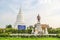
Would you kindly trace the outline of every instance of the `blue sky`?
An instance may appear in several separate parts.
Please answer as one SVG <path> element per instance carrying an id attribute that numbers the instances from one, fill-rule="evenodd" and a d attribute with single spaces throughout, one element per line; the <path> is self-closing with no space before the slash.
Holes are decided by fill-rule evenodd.
<path id="1" fill-rule="evenodd" d="M 41 17 L 41 24 L 48 24 L 52 27 L 60 27 L 60 18 L 59 20 L 60 16 L 60 0 L 0 0 L 0 27 L 2 27 L 2 28 L 6 26 L 4 25 L 10 24 L 14 25 L 16 20 L 17 15 L 19 11 L 20 7 L 22 7 L 22 12 L 24 15 L 24 23 L 27 25 L 33 25 L 37 22 L 36 17 L 39 13 Z M 28 22 L 28 20 L 29 20 L 29 21 Z"/>

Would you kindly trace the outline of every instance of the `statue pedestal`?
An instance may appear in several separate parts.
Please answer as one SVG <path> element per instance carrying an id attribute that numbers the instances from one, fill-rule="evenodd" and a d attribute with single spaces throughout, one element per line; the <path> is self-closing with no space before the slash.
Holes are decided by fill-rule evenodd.
<path id="1" fill-rule="evenodd" d="M 34 34 L 42 34 L 43 33 L 42 30 L 40 23 L 37 23 L 35 26 L 35 30 Z"/>

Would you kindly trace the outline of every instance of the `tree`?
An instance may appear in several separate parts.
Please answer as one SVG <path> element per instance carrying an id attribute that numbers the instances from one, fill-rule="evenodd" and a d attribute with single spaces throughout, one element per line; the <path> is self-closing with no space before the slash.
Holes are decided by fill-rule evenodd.
<path id="1" fill-rule="evenodd" d="M 33 26 L 31 25 L 27 28 L 31 30 L 33 29 Z"/>
<path id="2" fill-rule="evenodd" d="M 50 28 L 49 30 L 48 28 L 48 33 L 53 34 L 60 34 L 60 28 Z"/>
<path id="3" fill-rule="evenodd" d="M 5 30 L 0 28 L 0 34 L 4 32 L 3 30 Z"/>
<path id="4" fill-rule="evenodd" d="M 12 25 L 8 24 L 10 25 L 6 25 L 6 28 L 12 28 Z"/>

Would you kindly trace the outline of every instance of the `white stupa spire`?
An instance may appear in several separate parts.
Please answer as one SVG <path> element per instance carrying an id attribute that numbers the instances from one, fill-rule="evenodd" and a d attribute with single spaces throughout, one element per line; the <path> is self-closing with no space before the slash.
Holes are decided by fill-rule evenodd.
<path id="1" fill-rule="evenodd" d="M 17 21 L 22 24 L 23 22 L 23 15 L 21 7 L 17 16 Z"/>
<path id="2" fill-rule="evenodd" d="M 19 12 L 20 15 L 22 12 L 22 7 L 20 7 Z"/>
<path id="3" fill-rule="evenodd" d="M 15 28 L 17 28 L 17 25 L 23 25 L 24 24 L 23 19 L 23 17 L 22 8 L 20 8 L 18 13 L 15 25 Z"/>

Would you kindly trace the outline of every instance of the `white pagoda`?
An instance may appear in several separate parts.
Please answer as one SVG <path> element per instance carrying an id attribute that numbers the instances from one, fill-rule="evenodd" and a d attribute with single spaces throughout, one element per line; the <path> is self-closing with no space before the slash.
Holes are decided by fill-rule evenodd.
<path id="1" fill-rule="evenodd" d="M 14 24 L 15 29 L 20 29 L 18 30 L 25 29 L 26 27 L 23 21 L 24 21 L 23 18 L 23 14 L 21 9 L 20 7 L 19 13 L 18 13 L 15 25 Z"/>

